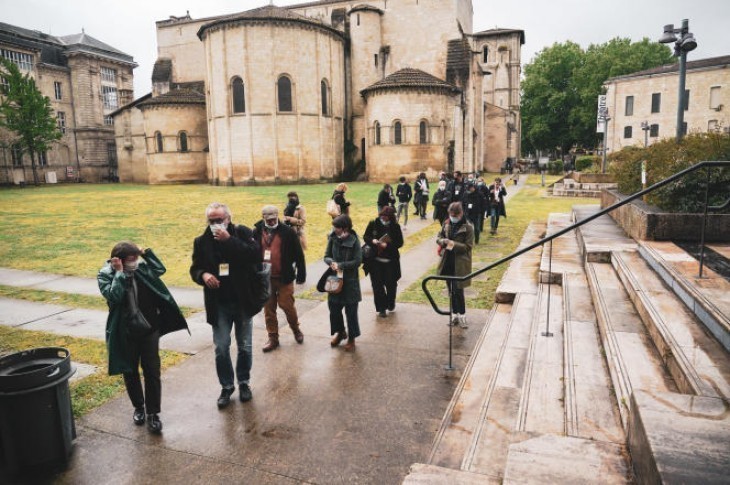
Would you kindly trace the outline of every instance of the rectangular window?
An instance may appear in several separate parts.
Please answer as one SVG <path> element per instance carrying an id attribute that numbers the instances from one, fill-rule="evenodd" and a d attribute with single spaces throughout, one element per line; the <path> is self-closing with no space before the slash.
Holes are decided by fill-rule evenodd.
<path id="1" fill-rule="evenodd" d="M 117 91 L 116 87 L 110 86 L 101 86 L 102 94 L 102 99 L 104 108 L 109 109 L 114 109 L 118 108 L 118 100 Z"/>
<path id="2" fill-rule="evenodd" d="M 44 167 L 48 165 L 47 157 L 47 153 L 48 152 L 45 151 L 38 153 L 38 159 L 39 165 L 40 167 Z"/>
<path id="3" fill-rule="evenodd" d="M 65 112 L 61 111 L 57 112 L 57 125 L 60 131 L 65 134 L 66 132 L 66 121 Z"/>
<path id="4" fill-rule="evenodd" d="M 661 108 L 661 93 L 653 93 L 652 96 L 651 113 L 659 113 Z"/>
<path id="5" fill-rule="evenodd" d="M 57 100 L 61 100 L 62 98 L 62 88 L 61 83 L 56 81 L 55 83 L 54 81 L 54 87 L 55 99 Z"/>
<path id="6" fill-rule="evenodd" d="M 634 105 L 634 96 L 626 96 L 625 103 L 625 116 L 631 116 L 633 115 Z"/>
<path id="7" fill-rule="evenodd" d="M 13 167 L 21 167 L 23 162 L 23 152 L 20 145 L 14 144 L 11 149 L 11 154 Z"/>
<path id="8" fill-rule="evenodd" d="M 376 68 L 378 65 L 378 54 L 374 54 L 374 64 Z"/>
<path id="9" fill-rule="evenodd" d="M 657 124 L 653 124 L 651 125 L 650 126 L 650 137 L 658 137 L 659 135 L 659 125 Z"/>
<path id="10" fill-rule="evenodd" d="M 714 86 L 710 88 L 710 108 L 719 111 L 720 102 L 721 86 Z"/>
<path id="11" fill-rule="evenodd" d="M 684 111 L 687 111 L 689 108 L 690 94 L 690 90 L 685 90 L 684 97 Z"/>
<path id="12" fill-rule="evenodd" d="M 100 70 L 101 78 L 102 82 L 116 83 L 116 70 L 108 67 L 101 67 Z"/>
<path id="13" fill-rule="evenodd" d="M 632 126 L 627 126 L 625 127 L 624 128 L 624 137 L 625 139 L 629 139 L 632 138 Z"/>
<path id="14" fill-rule="evenodd" d="M 108 126 L 112 126 L 114 125 L 114 121 L 112 116 L 108 115 L 105 115 L 104 118 L 104 125 Z"/>
<path id="15" fill-rule="evenodd" d="M 19 69 L 23 70 L 28 71 L 32 70 L 33 66 L 33 56 L 29 54 L 6 49 L 0 49 L 1 56 L 17 65 Z"/>
<path id="16" fill-rule="evenodd" d="M 109 164 L 114 168 L 117 164 L 117 158 L 116 147 L 115 143 L 108 143 L 107 146 L 107 160 Z"/>

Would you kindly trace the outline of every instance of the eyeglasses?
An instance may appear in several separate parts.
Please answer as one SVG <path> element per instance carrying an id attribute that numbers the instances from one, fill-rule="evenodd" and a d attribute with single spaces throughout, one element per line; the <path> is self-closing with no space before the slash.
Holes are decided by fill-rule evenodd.
<path id="1" fill-rule="evenodd" d="M 226 219 L 227 218 L 222 218 L 210 219 L 209 217 L 208 222 L 211 224 L 221 224 L 225 223 Z"/>

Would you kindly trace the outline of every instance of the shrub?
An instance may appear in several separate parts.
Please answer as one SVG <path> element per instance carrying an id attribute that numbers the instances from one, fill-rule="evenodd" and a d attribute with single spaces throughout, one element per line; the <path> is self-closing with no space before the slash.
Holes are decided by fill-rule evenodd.
<path id="1" fill-rule="evenodd" d="M 600 162 L 600 157 L 594 156 L 582 156 L 575 159 L 575 170 L 579 172 L 591 172 L 596 171 L 599 166 Z"/>
<path id="2" fill-rule="evenodd" d="M 553 161 L 549 161 L 548 164 L 548 173 L 552 175 L 559 175 L 563 173 L 563 161 L 561 160 L 555 160 Z"/>
<path id="3" fill-rule="evenodd" d="M 611 155 L 609 169 L 616 179 L 619 191 L 625 194 L 633 194 L 641 189 L 641 164 L 645 159 L 647 166 L 647 186 L 658 182 L 701 161 L 730 160 L 730 135 L 711 133 L 695 133 L 687 136 L 678 145 L 674 139 L 664 139 L 646 148 L 628 147 Z M 692 173 L 648 195 L 648 202 L 666 211 L 694 213 L 704 209 L 704 189 L 708 175 L 704 169 Z M 724 202 L 730 195 L 730 168 L 714 168 L 710 170 L 709 189 L 709 205 L 717 205 Z"/>

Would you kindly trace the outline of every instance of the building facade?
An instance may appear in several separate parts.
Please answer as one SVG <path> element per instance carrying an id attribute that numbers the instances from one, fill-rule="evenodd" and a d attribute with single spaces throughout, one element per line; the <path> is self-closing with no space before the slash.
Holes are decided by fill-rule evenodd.
<path id="1" fill-rule="evenodd" d="M 117 150 L 115 142 L 112 112 L 133 100 L 133 69 L 137 66 L 132 57 L 84 33 L 57 37 L 0 22 L 0 55 L 16 64 L 22 73 L 33 77 L 41 93 L 50 99 L 62 137 L 54 143 L 49 151 L 38 155 L 36 162 L 40 181 L 80 181 L 97 182 L 117 179 Z M 0 133 L 0 183 L 20 184 L 33 182 L 30 156 L 20 151 L 10 132 Z"/>
<path id="2" fill-rule="evenodd" d="M 678 64 L 672 64 L 610 79 L 604 84 L 607 88 L 607 104 L 610 118 L 607 135 L 609 151 L 617 151 L 627 146 L 636 145 L 640 146 L 649 145 L 662 138 L 675 137 L 678 105 Z M 730 115 L 728 109 L 730 105 L 730 56 L 725 56 L 687 62 L 685 90 L 684 132 L 730 132 Z"/>
<path id="3" fill-rule="evenodd" d="M 154 67 L 150 100 L 133 102 L 114 113 L 122 181 L 146 179 L 149 183 L 202 182 L 225 184 L 300 182 L 337 179 L 349 165 L 362 167 L 371 181 L 393 181 L 397 176 L 445 170 L 499 170 L 506 157 L 519 157 L 519 96 L 520 50 L 525 38 L 521 30 L 499 29 L 472 34 L 472 0 L 375 0 L 362 2 L 323 0 L 281 8 L 270 5 L 232 15 L 199 19 L 178 16 L 157 22 L 158 58 Z M 196 121 L 146 108 L 159 96 L 179 98 L 182 91 L 195 91 L 204 97 L 204 110 L 198 110 Z M 147 140 L 158 131 L 164 140 L 177 138 L 184 122 L 208 129 L 197 129 L 206 157 L 173 151 L 177 145 L 164 143 L 162 156 Z M 197 169 L 184 172 L 170 170 L 177 162 Z M 165 163 L 152 162 L 153 157 L 169 160 Z M 163 109 L 172 110 L 174 103 L 166 102 Z M 189 177 L 205 173 L 196 181 Z"/>

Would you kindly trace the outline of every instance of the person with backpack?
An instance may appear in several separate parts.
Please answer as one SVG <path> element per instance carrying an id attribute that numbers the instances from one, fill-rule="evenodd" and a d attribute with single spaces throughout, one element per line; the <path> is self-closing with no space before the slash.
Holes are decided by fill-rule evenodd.
<path id="1" fill-rule="evenodd" d="M 413 194 L 411 187 L 404 176 L 401 176 L 396 191 L 396 196 L 398 200 L 397 213 L 397 222 L 400 223 L 401 213 L 405 216 L 403 227 L 407 226 L 408 218 L 408 206 Z"/>
<path id="2" fill-rule="evenodd" d="M 328 213 L 333 219 L 340 215 L 345 215 L 349 214 L 349 210 L 350 202 L 346 201 L 345 196 L 348 186 L 344 182 L 337 185 L 330 200 L 334 202 L 328 202 L 327 211 Z"/>
<path id="3" fill-rule="evenodd" d="M 227 205 L 215 202 L 207 207 L 205 212 L 208 225 L 201 236 L 195 238 L 190 273 L 192 280 L 203 287 L 207 322 L 212 326 L 216 368 L 218 379 L 222 389 L 216 405 L 220 408 L 227 407 L 235 390 L 234 377 L 238 381 L 240 402 L 251 401 L 250 374 L 252 363 L 252 338 L 253 316 L 261 310 L 263 303 L 255 285 L 260 281 L 257 277 L 257 268 L 262 264 L 262 253 L 252 231 L 246 226 L 233 224 L 231 213 Z M 237 358 L 235 376 L 230 354 L 231 332 L 234 327 L 237 346 Z"/>

